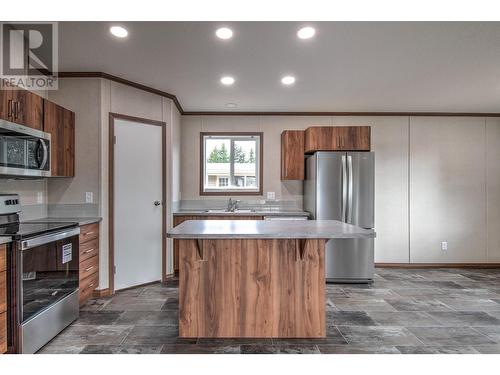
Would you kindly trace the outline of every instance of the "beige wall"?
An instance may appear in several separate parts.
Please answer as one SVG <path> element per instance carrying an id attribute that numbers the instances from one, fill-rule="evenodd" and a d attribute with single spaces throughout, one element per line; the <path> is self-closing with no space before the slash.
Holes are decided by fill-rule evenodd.
<path id="1" fill-rule="evenodd" d="M 85 192 L 92 192 L 95 203 L 99 202 L 100 187 L 99 183 L 100 137 L 100 78 L 68 78 L 59 80 L 59 89 L 49 92 L 49 100 L 75 112 L 75 178 L 67 178 L 48 179 L 49 198 L 49 204 L 85 204 Z"/>
<path id="2" fill-rule="evenodd" d="M 372 127 L 372 148 L 376 155 L 375 186 L 375 228 L 377 232 L 375 259 L 378 263 L 500 262 L 500 165 L 500 120 L 495 118 L 379 116 L 341 116 L 335 117 L 312 116 L 182 116 L 181 157 L 181 196 L 183 200 L 214 199 L 199 196 L 199 132 L 204 131 L 264 131 L 264 196 L 267 191 L 275 191 L 277 199 L 294 199 L 302 202 L 302 181 L 280 182 L 280 133 L 286 129 L 302 129 L 316 125 L 346 125 L 357 126 L 368 125 Z M 441 241 L 448 241 L 448 251 L 441 251 Z"/>

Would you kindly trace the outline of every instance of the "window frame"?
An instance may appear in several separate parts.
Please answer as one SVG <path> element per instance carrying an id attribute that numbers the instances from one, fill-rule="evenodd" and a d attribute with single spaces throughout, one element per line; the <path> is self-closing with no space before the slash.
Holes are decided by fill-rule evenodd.
<path id="1" fill-rule="evenodd" d="M 201 196 L 206 195 L 220 196 L 251 195 L 263 195 L 263 145 L 264 139 L 263 132 L 200 132 L 200 162 L 199 167 L 200 171 L 199 180 L 199 193 Z M 204 186 L 205 172 L 205 143 L 204 141 L 206 137 L 259 137 L 258 156 L 256 164 L 257 170 L 255 178 L 258 179 L 259 185 L 258 190 L 227 190 L 213 189 L 205 190 Z"/>

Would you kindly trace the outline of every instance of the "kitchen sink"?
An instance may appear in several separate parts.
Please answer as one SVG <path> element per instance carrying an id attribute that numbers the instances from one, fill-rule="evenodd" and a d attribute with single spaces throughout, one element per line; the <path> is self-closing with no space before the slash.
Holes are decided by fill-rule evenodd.
<path id="1" fill-rule="evenodd" d="M 249 209 L 237 209 L 233 211 L 229 211 L 226 209 L 207 209 L 209 210 L 205 210 L 205 212 L 210 213 L 225 213 L 229 214 L 234 213 L 251 213 L 255 212 L 255 210 Z"/>

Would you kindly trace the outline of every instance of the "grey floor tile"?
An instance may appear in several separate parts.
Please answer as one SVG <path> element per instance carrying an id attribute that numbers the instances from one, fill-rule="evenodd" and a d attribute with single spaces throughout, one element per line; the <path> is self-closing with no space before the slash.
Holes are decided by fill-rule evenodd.
<path id="1" fill-rule="evenodd" d="M 40 349 L 37 353 L 38 354 L 78 354 L 83 350 L 85 346 L 83 345 L 66 345 L 60 346 L 49 343 Z"/>
<path id="2" fill-rule="evenodd" d="M 167 299 L 163 305 L 162 304 L 161 310 L 164 310 L 177 311 L 179 307 L 179 303 L 178 298 L 174 297 L 171 297 Z"/>
<path id="3" fill-rule="evenodd" d="M 81 354 L 159 354 L 163 345 L 99 345 L 87 345 L 81 352 Z"/>
<path id="4" fill-rule="evenodd" d="M 273 344 L 272 339 L 270 338 L 200 338 L 196 341 L 198 345 L 214 345 L 223 346 L 242 345 L 246 344 L 247 345 L 251 345 L 268 346 Z"/>
<path id="5" fill-rule="evenodd" d="M 386 301 L 382 299 L 371 299 L 367 298 L 363 300 L 358 299 L 354 300 L 346 298 L 344 299 L 339 299 L 332 301 L 339 311 L 395 311 L 397 310 Z"/>
<path id="6" fill-rule="evenodd" d="M 160 311 L 162 307 L 167 299 L 165 298 L 149 298 L 145 296 L 134 297 L 132 296 L 116 296 L 118 297 L 113 297 L 112 301 L 105 306 L 104 306 L 103 310 L 110 311 Z"/>
<path id="7" fill-rule="evenodd" d="M 454 312 L 429 312 L 429 316 L 430 315 L 444 326 L 492 326 L 500 326 L 500 320 L 492 316 L 485 312 L 475 312 L 477 311 L 469 312 L 456 311 Z"/>
<path id="8" fill-rule="evenodd" d="M 475 350 L 482 354 L 500 354 L 500 344 L 496 344 L 494 345 L 480 345 L 474 346 Z"/>
<path id="9" fill-rule="evenodd" d="M 399 350 L 393 346 L 383 346 L 379 345 L 371 346 L 347 345 L 318 345 L 319 351 L 323 354 L 400 354 Z"/>
<path id="10" fill-rule="evenodd" d="M 403 354 L 477 354 L 479 353 L 474 347 L 470 346 L 398 346 L 397 349 Z"/>
<path id="11" fill-rule="evenodd" d="M 113 345 L 111 344 L 120 345 L 132 329 L 134 327 L 124 325 L 120 326 L 108 325 L 100 325 L 96 326 L 90 325 L 73 325 L 64 330 L 64 331 L 51 341 L 51 344 L 58 346 L 62 346 L 67 345 L 71 346 L 86 345 Z"/>
<path id="12" fill-rule="evenodd" d="M 372 326 L 376 325 L 374 321 L 368 314 L 366 311 L 336 311 L 332 312 L 327 312 L 327 319 L 328 325 L 345 326 L 343 325 L 356 326 Z"/>
<path id="13" fill-rule="evenodd" d="M 439 297 L 439 300 L 455 310 L 460 311 L 500 311 L 500 304 L 490 299 L 481 298 L 473 299 L 461 299 L 453 298 Z"/>
<path id="14" fill-rule="evenodd" d="M 373 346 L 378 345 L 421 345 L 422 343 L 414 334 L 404 327 L 380 327 L 378 326 L 374 327 L 352 326 L 342 326 L 338 328 L 349 344 Z"/>
<path id="15" fill-rule="evenodd" d="M 368 315 L 373 319 L 376 324 L 373 325 L 388 326 L 398 326 L 402 327 L 423 326 L 440 326 L 441 324 L 427 313 L 418 311 L 402 311 L 398 312 L 369 312 Z"/>
<path id="16" fill-rule="evenodd" d="M 414 297 L 412 298 L 406 298 L 402 299 L 388 300 L 387 302 L 392 306 L 398 311 L 452 311 L 451 308 L 441 301 L 433 298 L 430 299 L 421 297 Z"/>
<path id="17" fill-rule="evenodd" d="M 92 299 L 88 301 L 82 306 L 80 307 L 80 311 L 98 311 L 103 309 L 107 304 L 111 302 L 112 298 L 101 298 L 99 299 Z"/>
<path id="18" fill-rule="evenodd" d="M 500 344 L 500 326 L 496 325 L 498 326 L 486 327 L 475 327 L 476 331 L 480 332 L 497 343 Z"/>
<path id="19" fill-rule="evenodd" d="M 250 344 L 248 345 L 241 345 L 240 348 L 241 354 L 279 354 L 279 349 L 277 346 L 269 345 L 254 345 Z"/>
<path id="20" fill-rule="evenodd" d="M 96 311 L 80 311 L 79 318 L 72 325 L 111 325 L 116 322 L 123 312 L 121 311 L 107 311 L 100 310 Z"/>
<path id="21" fill-rule="evenodd" d="M 161 353 L 164 354 L 240 354 L 240 345 L 229 345 L 225 346 L 217 345 L 202 345 L 172 344 L 164 344 Z"/>
<path id="22" fill-rule="evenodd" d="M 178 326 L 135 326 L 130 332 L 127 336 L 123 342 L 124 345 L 153 345 L 175 343 L 179 343 L 178 332 Z"/>
<path id="23" fill-rule="evenodd" d="M 308 344 L 298 344 L 296 345 L 277 345 L 279 355 L 280 354 L 320 354 L 320 352 L 317 346 L 318 345 Z"/>
<path id="24" fill-rule="evenodd" d="M 454 345 L 472 345 L 495 344 L 494 341 L 472 328 L 468 327 L 412 327 L 407 328 L 426 345 L 437 345 L 441 346 Z"/>
<path id="25" fill-rule="evenodd" d="M 142 326 L 157 326 L 174 325 L 178 325 L 178 311 L 127 311 L 122 314 L 119 317 L 115 322 L 115 324 L 135 325 Z"/>

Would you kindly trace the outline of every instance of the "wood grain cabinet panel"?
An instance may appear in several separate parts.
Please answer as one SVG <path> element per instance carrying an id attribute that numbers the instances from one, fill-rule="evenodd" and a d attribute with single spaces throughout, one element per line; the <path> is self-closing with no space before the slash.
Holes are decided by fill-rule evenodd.
<path id="1" fill-rule="evenodd" d="M 7 309 L 7 280 L 6 271 L 2 271 L 4 272 L 0 272 L 0 312 L 5 312 Z"/>
<path id="2" fill-rule="evenodd" d="M 371 143 L 371 132 L 369 126 L 344 126 L 340 127 L 309 127 L 305 132 L 305 153 L 311 153 L 317 151 L 370 151 Z"/>
<path id="3" fill-rule="evenodd" d="M 43 130 L 43 98 L 29 91 L 22 89 L 18 89 L 14 90 L 0 90 L 0 118 L 9 121 L 38 130 Z"/>
<path id="4" fill-rule="evenodd" d="M 0 354 L 6 353 L 7 349 L 7 314 L 5 311 L 4 313 L 0 313 Z"/>
<path id="5" fill-rule="evenodd" d="M 43 130 L 43 98 L 33 93 L 23 89 L 12 90 L 13 107 L 14 106 L 12 115 L 14 122 L 38 130 Z"/>
<path id="6" fill-rule="evenodd" d="M 173 221 L 173 225 L 174 227 L 180 224 L 185 221 L 190 220 L 262 220 L 264 216 L 230 216 L 210 215 L 209 214 L 205 215 L 191 216 L 179 215 L 174 216 Z M 173 258 L 174 272 L 178 274 L 179 268 L 179 240 L 173 240 Z"/>
<path id="7" fill-rule="evenodd" d="M 281 137 L 281 180 L 304 180 L 304 171 L 305 167 L 304 162 L 304 152 L 305 132 L 301 130 L 287 130 L 282 132 Z"/>
<path id="8" fill-rule="evenodd" d="M 45 99 L 44 104 L 44 131 L 51 134 L 51 173 L 53 177 L 74 177 L 74 166 L 75 160 L 74 156 L 75 140 L 75 117 L 74 113 Z"/>
<path id="9" fill-rule="evenodd" d="M 92 297 L 94 290 L 99 286 L 99 223 L 94 223 L 92 224 L 83 225 L 80 227 L 79 246 L 79 252 L 80 256 L 79 260 L 80 264 L 79 284 L 80 288 L 79 295 L 79 299 L 80 305 L 83 305 L 86 301 Z"/>

